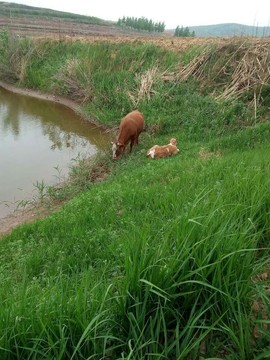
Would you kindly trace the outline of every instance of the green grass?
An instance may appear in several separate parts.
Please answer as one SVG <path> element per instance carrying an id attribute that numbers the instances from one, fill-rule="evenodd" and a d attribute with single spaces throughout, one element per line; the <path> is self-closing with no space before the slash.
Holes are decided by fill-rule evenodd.
<path id="1" fill-rule="evenodd" d="M 2 358 L 68 358 L 75 352 L 74 358 L 102 357 L 122 358 L 195 358 L 201 341 L 206 338 L 208 357 L 215 357 L 224 348 L 236 358 L 251 358 L 256 351 L 249 340 L 253 325 L 250 318 L 252 296 L 257 296 L 251 276 L 263 270 L 265 251 L 257 258 L 258 248 L 268 246 L 270 201 L 269 192 L 269 147 L 264 147 L 256 152 L 250 151 L 204 160 L 189 152 L 170 159 L 149 162 L 142 158 L 139 152 L 124 160 L 125 164 L 104 183 L 97 185 L 73 200 L 60 211 L 37 223 L 20 227 L 1 242 L 1 292 L 2 304 L 0 312 L 3 326 L 1 330 L 1 347 L 12 351 L 2 352 Z"/>
<path id="2" fill-rule="evenodd" d="M 44 43 L 35 48 L 34 56 L 29 58 L 21 85 L 58 92 L 64 88 L 67 93 L 71 89 L 66 77 L 75 81 L 78 92 L 86 84 L 91 95 L 84 103 L 85 111 L 105 123 L 115 126 L 123 114 L 133 108 L 129 92 L 136 94 L 143 75 L 157 66 L 157 57 L 159 71 L 154 73 L 150 96 L 146 92 L 137 104 L 145 115 L 147 130 L 140 136 L 140 143 L 131 155 L 125 154 L 121 160 L 114 162 L 105 154 L 106 165 L 110 167 L 109 177 L 102 183 L 92 185 L 68 203 L 59 211 L 37 222 L 19 227 L 0 241 L 0 359 L 25 359 L 197 359 L 204 347 L 204 358 L 251 359 L 268 358 L 270 337 L 265 325 L 269 317 L 269 278 L 259 282 L 258 275 L 268 271 L 270 225 L 269 224 L 270 204 L 268 122 L 256 124 L 244 103 L 217 103 L 213 97 L 199 93 L 195 83 L 165 82 L 158 74 L 179 65 L 177 55 L 147 44 L 88 44 Z M 155 143 L 165 143 L 172 135 L 178 139 L 180 153 L 175 157 L 157 160 L 146 159 L 146 150 Z M 251 308 L 255 300 L 261 305 L 261 311 L 254 313 Z M 252 336 L 255 325 L 260 329 L 259 339 Z"/>
<path id="3" fill-rule="evenodd" d="M 152 44 L 139 41 L 132 43 L 128 42 L 118 43 L 103 42 L 97 43 L 82 43 L 77 41 L 73 43 L 48 41 L 33 42 L 15 40 L 3 31 L 0 43 L 0 55 L 2 53 L 0 69 L 2 78 L 14 81 L 21 86 L 58 94 L 82 101 L 86 116 L 93 118 L 109 126 L 118 124 L 121 117 L 134 108 L 139 108 L 145 115 L 149 127 L 153 126 L 164 132 L 178 131 L 180 129 L 191 139 L 197 138 L 201 140 L 209 139 L 215 134 L 219 135 L 231 129 L 253 124 L 253 111 L 239 102 L 216 102 L 213 97 L 198 92 L 198 84 L 194 82 L 183 83 L 177 80 L 177 76 L 165 76 L 172 74 L 177 74 L 182 62 L 187 62 L 185 56 L 158 47 Z M 189 60 L 198 53 L 193 47 L 186 53 Z"/>

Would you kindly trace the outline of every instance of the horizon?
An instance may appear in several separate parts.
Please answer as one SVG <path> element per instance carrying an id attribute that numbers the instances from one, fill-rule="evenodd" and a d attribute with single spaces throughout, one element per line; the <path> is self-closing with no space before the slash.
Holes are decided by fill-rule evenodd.
<path id="1" fill-rule="evenodd" d="M 157 4 L 150 0 L 147 3 L 142 0 L 137 0 L 136 4 L 127 4 L 125 0 L 115 0 L 112 7 L 110 0 L 100 0 L 95 4 L 88 4 L 83 0 L 77 0 L 76 4 L 67 2 L 60 0 L 56 2 L 53 0 L 15 0 L 9 2 L 19 4 L 75 14 L 99 18 L 103 20 L 115 22 L 124 16 L 139 18 L 144 17 L 155 22 L 164 22 L 167 30 L 174 29 L 178 26 L 188 27 L 201 26 L 209 26 L 223 24 L 236 24 L 248 26 L 263 27 L 270 27 L 270 2 L 267 0 L 258 0 L 255 5 L 252 0 L 238 0 L 237 2 L 230 0 L 218 6 L 213 5 L 212 0 L 207 0 L 202 4 L 200 0 L 196 0 L 192 3 L 180 5 L 177 0 L 168 0 L 165 5 Z"/>

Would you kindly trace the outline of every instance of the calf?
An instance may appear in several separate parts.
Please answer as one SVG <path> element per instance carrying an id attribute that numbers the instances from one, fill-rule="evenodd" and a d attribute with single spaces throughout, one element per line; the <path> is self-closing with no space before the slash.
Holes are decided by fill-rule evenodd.
<path id="1" fill-rule="evenodd" d="M 144 119 L 143 114 L 136 110 L 129 113 L 121 120 L 119 128 L 119 134 L 116 141 L 112 143 L 112 151 L 114 160 L 118 159 L 123 153 L 126 147 L 130 142 L 130 153 L 134 144 L 138 144 L 138 138 L 144 127 Z"/>
<path id="2" fill-rule="evenodd" d="M 179 152 L 179 149 L 177 147 L 177 142 L 175 138 L 173 138 L 169 140 L 169 144 L 163 146 L 155 145 L 147 151 L 147 157 L 149 157 L 153 159 L 158 158 L 162 158 L 170 156 L 175 155 Z"/>

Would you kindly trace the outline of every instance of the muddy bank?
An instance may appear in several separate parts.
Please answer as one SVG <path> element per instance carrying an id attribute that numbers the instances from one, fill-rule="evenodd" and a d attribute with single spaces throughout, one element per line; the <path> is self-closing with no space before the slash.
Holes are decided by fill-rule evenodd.
<path id="1" fill-rule="evenodd" d="M 11 214 L 1 219 L 0 220 L 0 238 L 5 235 L 9 234 L 14 228 L 20 225 L 25 223 L 29 223 L 42 218 L 48 215 L 52 212 L 55 211 L 60 208 L 60 207 L 52 209 L 51 210 L 40 207 L 38 210 L 38 208 L 32 209 L 18 210 Z"/>
<path id="2" fill-rule="evenodd" d="M 54 95 L 50 94 L 42 93 L 38 91 L 27 89 L 19 88 L 14 85 L 9 84 L 2 81 L 0 81 L 0 87 L 1 87 L 7 90 L 21 95 L 34 97 L 37 98 L 41 99 L 55 102 L 67 106 L 77 112 L 81 114 L 80 108 L 78 104 L 71 100 L 67 98 Z"/>
<path id="3" fill-rule="evenodd" d="M 9 84 L 0 80 L 0 87 L 4 88 L 4 89 L 17 94 L 21 95 L 28 96 L 40 99 L 54 102 L 66 106 L 70 108 L 75 112 L 88 121 L 92 124 L 104 130 L 109 131 L 111 130 L 107 127 L 99 123 L 95 120 L 91 118 L 89 118 L 82 112 L 80 104 L 66 97 L 45 93 L 39 92 L 41 91 L 36 90 L 21 88 L 16 87 L 15 85 Z"/>

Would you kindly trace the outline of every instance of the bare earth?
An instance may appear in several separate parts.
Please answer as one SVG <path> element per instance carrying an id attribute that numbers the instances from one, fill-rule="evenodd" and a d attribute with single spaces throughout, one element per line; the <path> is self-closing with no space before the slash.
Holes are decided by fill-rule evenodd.
<path id="1" fill-rule="evenodd" d="M 18 210 L 4 218 L 0 219 L 0 238 L 4 235 L 8 234 L 16 227 L 24 223 L 29 223 L 41 218 L 49 214 L 53 211 L 40 208 L 38 209 L 34 208 L 36 209 L 32 209 Z"/>

